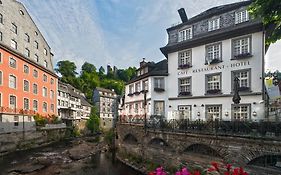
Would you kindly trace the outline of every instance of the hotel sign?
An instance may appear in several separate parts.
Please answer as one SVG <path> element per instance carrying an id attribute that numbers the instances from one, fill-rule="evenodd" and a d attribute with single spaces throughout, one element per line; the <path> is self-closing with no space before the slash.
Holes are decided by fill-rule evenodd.
<path id="1" fill-rule="evenodd" d="M 250 65 L 250 62 L 248 61 L 244 61 L 236 63 L 232 63 L 229 65 L 221 65 L 211 66 L 210 68 L 210 66 L 202 68 L 195 69 L 191 69 L 191 72 L 188 71 L 190 70 L 183 70 L 178 72 L 178 75 L 182 75 L 187 74 L 192 72 L 193 73 L 198 73 L 211 71 L 216 70 L 221 70 L 230 68 L 241 67 Z"/>

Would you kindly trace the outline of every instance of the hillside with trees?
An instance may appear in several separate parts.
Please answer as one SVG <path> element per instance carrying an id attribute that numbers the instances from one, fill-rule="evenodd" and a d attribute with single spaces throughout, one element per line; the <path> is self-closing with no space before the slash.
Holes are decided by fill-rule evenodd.
<path id="1" fill-rule="evenodd" d="M 98 70 L 93 64 L 86 62 L 82 65 L 80 74 L 76 72 L 77 68 L 75 63 L 67 60 L 63 60 L 58 62 L 55 71 L 61 75 L 60 80 L 65 83 L 69 83 L 70 84 L 84 93 L 88 101 L 92 102 L 93 89 L 97 87 L 101 87 L 109 89 L 114 89 L 117 94 L 121 95 L 125 87 L 125 83 L 131 79 L 136 73 L 136 67 L 130 67 L 126 69 L 118 69 L 114 66 L 113 68 L 109 66 L 106 69 L 101 66 Z"/>

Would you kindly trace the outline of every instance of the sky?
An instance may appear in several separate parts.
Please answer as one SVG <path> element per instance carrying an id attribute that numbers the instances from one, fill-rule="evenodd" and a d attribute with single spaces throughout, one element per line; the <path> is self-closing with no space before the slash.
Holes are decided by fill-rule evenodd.
<path id="1" fill-rule="evenodd" d="M 184 7 L 188 17 L 188 19 L 212 7 L 240 1 L 241 0 L 18 0 L 23 3 L 47 41 L 51 48 L 54 55 L 54 65 L 61 60 L 69 60 L 75 62 L 79 70 L 82 64 L 86 61 L 93 64 L 98 68 L 108 64 L 122 68 L 126 68 L 130 66 L 134 66 L 138 67 L 140 61 L 144 58 L 149 61 L 159 61 L 165 58 L 159 48 L 167 45 L 167 36 L 166 29 L 181 21 L 177 11 L 180 8 Z M 281 40 L 276 43 L 271 45 L 266 55 L 266 69 L 275 70 L 281 70 Z"/>

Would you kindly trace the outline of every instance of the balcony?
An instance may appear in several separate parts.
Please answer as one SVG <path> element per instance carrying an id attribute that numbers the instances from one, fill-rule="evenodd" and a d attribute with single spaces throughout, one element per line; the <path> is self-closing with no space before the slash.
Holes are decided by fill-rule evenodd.
<path id="1" fill-rule="evenodd" d="M 19 108 L 2 107 L 1 107 L 0 108 L 0 113 L 16 114 L 31 115 L 35 115 L 36 113 L 36 111 L 32 110 L 26 110 Z"/>

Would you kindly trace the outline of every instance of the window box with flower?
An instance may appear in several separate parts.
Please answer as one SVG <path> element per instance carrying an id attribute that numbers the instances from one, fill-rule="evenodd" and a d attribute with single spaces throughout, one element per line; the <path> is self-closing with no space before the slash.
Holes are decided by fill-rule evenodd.
<path id="1" fill-rule="evenodd" d="M 220 94 L 221 92 L 221 90 L 219 89 L 209 89 L 211 90 L 207 90 L 207 94 Z"/>

